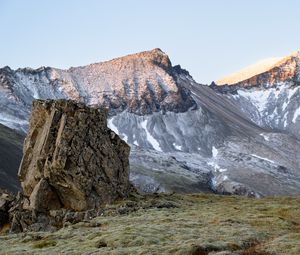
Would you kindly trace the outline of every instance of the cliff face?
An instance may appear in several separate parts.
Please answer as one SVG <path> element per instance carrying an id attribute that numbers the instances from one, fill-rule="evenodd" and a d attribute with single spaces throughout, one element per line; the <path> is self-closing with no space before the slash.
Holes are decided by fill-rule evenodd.
<path id="1" fill-rule="evenodd" d="M 129 146 L 124 142 L 112 131 L 107 128 L 106 117 L 106 111 L 101 109 L 93 109 L 71 101 L 62 100 L 54 101 L 34 101 L 30 122 L 30 128 L 24 144 L 24 153 L 19 172 L 19 176 L 23 190 L 24 195 L 29 198 L 29 207 L 39 211 L 55 209 L 62 207 L 79 211 L 96 208 L 117 198 L 126 196 L 130 187 L 129 180 Z M 44 204 L 45 199 L 49 202 Z"/>

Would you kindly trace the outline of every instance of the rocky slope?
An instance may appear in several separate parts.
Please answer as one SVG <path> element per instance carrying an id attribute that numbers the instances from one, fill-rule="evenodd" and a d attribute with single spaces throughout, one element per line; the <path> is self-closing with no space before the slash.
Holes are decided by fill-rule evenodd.
<path id="1" fill-rule="evenodd" d="M 273 86 L 279 83 L 283 82 L 292 81 L 299 84 L 300 78 L 299 74 L 300 62 L 300 51 L 297 51 L 286 57 L 272 59 L 268 64 L 262 65 L 255 65 L 255 67 L 251 66 L 225 78 L 215 82 L 220 86 L 227 84 L 231 86 L 246 87 L 261 86 L 268 87 Z M 229 79 L 233 76 L 238 76 L 235 78 Z M 252 68 L 256 71 L 251 72 Z M 238 75 L 240 73 L 243 75 Z"/>
<path id="2" fill-rule="evenodd" d="M 28 115 L 30 111 L 31 103 L 32 99 L 67 98 L 82 102 L 91 106 L 100 106 L 108 107 L 112 113 L 119 112 L 125 110 L 141 115 L 154 112 L 165 111 L 183 112 L 196 105 L 187 91 L 183 88 L 180 83 L 175 80 L 174 71 L 168 56 L 159 49 L 154 50 L 131 55 L 105 62 L 63 70 L 48 67 L 44 67 L 34 70 L 29 68 L 21 69 L 14 71 L 7 67 L 0 69 L 0 96 L 1 106 L 0 123 L 13 128 L 25 130 L 28 122 Z"/>
<path id="3" fill-rule="evenodd" d="M 221 85 L 227 84 L 228 85 L 232 85 L 238 83 L 238 82 L 246 80 L 252 77 L 270 70 L 274 65 L 282 59 L 283 58 L 269 58 L 257 62 L 257 63 L 251 65 L 244 68 L 243 69 L 231 74 L 224 77 L 220 79 L 215 81 L 216 84 Z"/>
<path id="4" fill-rule="evenodd" d="M 298 114 L 299 110 L 299 86 L 294 80 L 298 74 L 297 68 L 293 71 L 283 66 L 285 62 L 290 67 L 297 67 L 297 56 L 290 57 L 278 67 L 274 67 L 274 74 L 263 73 L 261 77 L 256 79 L 261 84 L 221 86 L 206 86 L 196 83 L 188 72 L 177 66 L 172 66 L 168 56 L 159 49 L 150 51 L 131 55 L 98 64 L 64 70 L 50 68 L 13 70 L 6 68 L 1 70 L 0 95 L 0 122 L 8 126 L 21 130 L 26 130 L 28 126 L 28 118 L 31 102 L 34 98 L 70 98 L 96 107 L 101 105 L 109 108 L 110 118 L 107 125 L 132 147 L 130 162 L 133 172 L 130 179 L 144 191 L 214 191 L 222 193 L 232 193 L 253 196 L 288 194 L 300 194 L 300 162 L 296 155 L 300 148 L 300 141 L 296 138 L 300 131 Z"/>
<path id="5" fill-rule="evenodd" d="M 19 166 L 22 155 L 22 149 L 24 137 L 23 135 L 0 124 L 0 187 L 11 191 L 15 192 L 20 189 L 20 184 L 17 177 L 17 170 Z"/>
<path id="6" fill-rule="evenodd" d="M 217 86 L 214 84 L 210 85 L 214 90 L 227 96 L 236 107 L 242 110 L 245 116 L 246 116 L 259 126 L 272 129 L 286 131 L 299 138 L 300 136 L 300 62 L 300 52 L 296 52 L 284 58 L 283 58 L 275 63 L 266 71 L 244 80 L 228 85 L 221 85 Z"/>
<path id="7" fill-rule="evenodd" d="M 299 230 L 300 219 L 299 208 L 300 198 L 275 197 L 259 199 L 251 199 L 243 197 L 195 194 L 183 195 L 176 194 L 170 195 L 157 194 L 149 196 L 130 197 L 129 199 L 107 206 L 99 217 L 92 219 L 87 218 L 84 222 L 65 224 L 64 228 L 54 232 L 35 232 L 5 235 L 0 235 L 0 253 L 11 255 L 22 255 L 73 254 L 77 255 L 84 254 L 137 254 L 158 255 L 162 254 L 183 255 L 195 255 L 199 254 L 208 255 L 300 255 Z"/>

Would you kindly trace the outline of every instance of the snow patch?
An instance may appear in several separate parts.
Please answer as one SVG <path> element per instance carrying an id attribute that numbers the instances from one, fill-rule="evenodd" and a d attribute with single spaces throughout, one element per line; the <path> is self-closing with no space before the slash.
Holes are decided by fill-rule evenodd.
<path id="1" fill-rule="evenodd" d="M 287 116 L 289 112 L 287 111 L 284 115 L 283 117 L 284 121 L 284 128 L 286 128 L 288 123 L 287 122 Z"/>
<path id="2" fill-rule="evenodd" d="M 125 134 L 123 133 L 120 135 L 123 141 L 124 140 L 127 144 L 128 142 L 128 136 Z"/>
<path id="3" fill-rule="evenodd" d="M 267 105 L 269 96 L 270 96 L 271 90 L 251 90 L 253 91 L 238 90 L 238 93 L 239 95 L 248 99 L 256 106 L 259 111 L 260 112 L 264 111 Z"/>
<path id="4" fill-rule="evenodd" d="M 147 129 L 147 120 L 143 120 L 145 121 L 141 122 L 141 126 L 146 132 L 146 138 L 147 140 L 152 146 L 155 150 L 162 152 L 162 150 L 158 142 L 150 133 Z"/>
<path id="5" fill-rule="evenodd" d="M 285 101 L 282 106 L 282 111 L 285 111 L 286 108 L 288 104 L 289 103 Z"/>
<path id="6" fill-rule="evenodd" d="M 182 146 L 178 145 L 175 143 L 173 143 L 174 148 L 181 151 L 182 150 Z"/>
<path id="7" fill-rule="evenodd" d="M 225 175 L 222 177 L 222 181 L 225 181 L 229 179 L 227 175 Z"/>
<path id="8" fill-rule="evenodd" d="M 213 145 L 212 150 L 212 155 L 214 158 L 217 157 L 218 153 L 218 151 Z"/>
<path id="9" fill-rule="evenodd" d="M 267 161 L 271 163 L 273 163 L 275 162 L 271 160 L 257 155 L 253 154 L 251 154 L 251 156 L 261 159 L 265 161 Z"/>
<path id="10" fill-rule="evenodd" d="M 119 134 L 118 128 L 115 126 L 113 122 L 114 118 L 112 118 L 108 120 L 108 122 L 107 126 L 117 134 Z"/>
<path id="11" fill-rule="evenodd" d="M 269 141 L 269 137 L 266 135 L 262 133 L 259 135 L 261 136 L 265 139 L 263 140 Z"/>
<path id="12" fill-rule="evenodd" d="M 300 108 L 297 108 L 295 112 L 294 111 L 294 115 L 292 121 L 294 123 L 296 123 L 296 119 L 300 116 Z"/>
<path id="13" fill-rule="evenodd" d="M 227 171 L 227 169 L 225 168 L 221 168 L 217 163 L 213 162 L 209 162 L 207 163 L 210 167 L 211 165 L 214 169 L 214 172 L 220 172 L 221 173 Z"/>

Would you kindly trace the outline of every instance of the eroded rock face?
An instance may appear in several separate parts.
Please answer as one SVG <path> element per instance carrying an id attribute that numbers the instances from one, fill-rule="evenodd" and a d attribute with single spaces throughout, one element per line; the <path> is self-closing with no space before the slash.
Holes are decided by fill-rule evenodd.
<path id="1" fill-rule="evenodd" d="M 29 131 L 24 143 L 24 154 L 19 171 L 19 176 L 25 197 L 29 198 L 29 208 L 39 212 L 61 208 L 78 211 L 82 211 L 97 208 L 106 203 L 127 195 L 130 187 L 129 178 L 129 163 L 128 159 L 130 150 L 129 146 L 117 136 L 114 132 L 107 128 L 106 117 L 106 110 L 90 108 L 82 104 L 66 100 L 49 101 L 35 100 L 33 104 Z"/>

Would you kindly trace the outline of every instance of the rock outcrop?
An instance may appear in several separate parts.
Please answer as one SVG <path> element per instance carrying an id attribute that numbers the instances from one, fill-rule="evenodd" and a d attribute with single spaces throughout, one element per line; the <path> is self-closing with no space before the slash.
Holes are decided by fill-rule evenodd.
<path id="1" fill-rule="evenodd" d="M 30 207 L 36 210 L 56 209 L 60 207 L 80 211 L 96 208 L 119 197 L 125 197 L 130 186 L 129 181 L 129 146 L 117 136 L 114 132 L 107 128 L 106 115 L 106 110 L 90 108 L 72 101 L 62 100 L 55 101 L 51 100 L 47 101 L 36 100 L 33 104 L 33 108 L 30 123 L 30 128 L 24 143 L 24 154 L 19 171 L 19 175 L 24 195 L 30 198 Z M 48 201 L 47 205 L 42 201 Z"/>
<path id="2" fill-rule="evenodd" d="M 106 204 L 127 196 L 131 188 L 129 180 L 129 159 L 130 147 L 108 128 L 106 118 L 107 113 L 106 109 L 94 109 L 73 101 L 64 100 L 50 101 L 35 100 L 33 104 L 29 131 L 24 143 L 24 152 L 18 175 L 21 182 L 23 192 L 18 195 L 10 209 L 11 231 L 38 230 L 43 230 L 49 227 L 60 225 L 64 222 L 83 220 L 87 212 L 96 215 L 98 210 Z"/>

